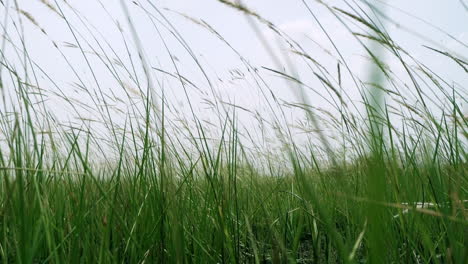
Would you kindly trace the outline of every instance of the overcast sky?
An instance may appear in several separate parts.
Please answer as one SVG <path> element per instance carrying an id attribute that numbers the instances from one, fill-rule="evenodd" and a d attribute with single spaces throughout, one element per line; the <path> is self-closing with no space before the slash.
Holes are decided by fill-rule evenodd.
<path id="1" fill-rule="evenodd" d="M 261 67 L 279 69 L 244 14 L 215 0 L 188 0 L 134 1 L 125 0 L 150 67 L 173 73 L 177 71 L 196 85 L 201 91 L 189 91 L 189 97 L 200 111 L 207 107 L 206 100 L 213 96 L 213 90 L 225 100 L 251 110 L 264 110 L 268 108 L 259 90 L 253 89 L 255 80 L 240 76 L 246 73 L 246 69 L 238 55 L 262 71 L 275 95 L 285 100 L 295 100 L 292 91 L 285 86 L 283 81 Z M 116 78 L 98 56 L 92 56 L 92 49 L 99 53 L 104 52 L 113 59 L 120 58 L 127 68 L 132 68 L 127 52 L 127 47 L 133 55 L 137 75 L 144 79 L 129 26 L 119 0 L 68 0 L 69 6 L 62 0 L 18 0 L 19 9 L 23 11 L 22 21 L 25 29 L 25 42 L 30 56 L 46 73 L 38 74 L 39 82 L 44 89 L 56 89 L 54 85 L 78 100 L 88 103 L 91 99 L 76 89 L 76 83 L 120 94 Z M 382 21 L 395 42 L 448 80 L 455 82 L 458 89 L 466 89 L 468 82 L 467 74 L 452 61 L 423 47 L 423 44 L 456 54 L 464 59 L 468 58 L 468 12 L 460 0 L 393 0 L 384 5 L 379 1 L 368 1 L 382 9 L 392 21 Z M 296 41 L 316 60 L 331 71 L 335 71 L 339 56 L 303 2 L 299 0 L 244 0 L 243 4 L 270 21 Z M 362 48 L 344 26 L 323 6 L 314 1 L 305 1 L 331 37 L 355 74 L 365 80 L 369 65 Z M 281 67 L 286 67 L 285 59 L 291 61 L 303 81 L 313 86 L 316 82 L 303 58 L 294 57 L 272 31 L 255 19 L 255 24 L 281 63 Z M 187 111 L 187 102 L 184 92 L 177 79 L 154 70 L 152 74 L 159 94 L 161 86 L 165 87 L 167 95 L 181 111 Z M 8 29 L 11 38 L 15 44 L 20 46 L 12 21 L 18 21 L 13 0 L 1 0 L 5 5 L 9 5 L 8 13 L 14 20 L 9 20 Z M 384 56 L 385 60 L 396 74 L 405 80 L 404 70 L 395 58 Z M 326 108 L 330 107 L 319 95 L 311 93 L 309 97 L 312 105 Z M 352 99 L 359 100 L 359 92 L 351 87 L 351 78 L 345 78 L 345 88 Z M 198 25 L 199 22 L 206 22 L 226 40 L 231 47 L 224 43 L 205 27 Z M 349 10 L 345 1 L 329 0 L 327 4 Z M 136 88 L 134 80 L 122 73 L 121 77 L 128 86 Z M 14 49 L 7 45 L 6 55 L 14 56 Z M 78 45 L 87 53 L 87 61 L 83 58 Z M 1 20 L 5 20 L 6 8 L 1 8 Z M 165 44 L 169 49 L 177 69 L 167 53 Z M 359 28 L 354 21 L 347 20 L 352 27 Z M 65 13 L 66 21 L 56 13 Z M 93 67 L 93 73 L 89 70 L 88 61 Z M 52 42 L 57 43 L 59 50 L 55 49 Z M 57 109 L 62 109 L 61 105 L 52 105 Z M 34 21 L 27 20 L 24 15 L 31 17 Z M 194 55 L 198 61 L 199 65 L 193 60 Z M 51 85 L 49 78 L 56 83 Z M 353 1 L 347 1 L 354 7 Z M 355 0 L 362 5 L 363 1 Z"/>

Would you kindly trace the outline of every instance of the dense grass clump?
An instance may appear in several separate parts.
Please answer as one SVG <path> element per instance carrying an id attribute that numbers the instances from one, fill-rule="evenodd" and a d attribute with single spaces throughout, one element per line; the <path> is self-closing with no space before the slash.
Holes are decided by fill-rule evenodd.
<path id="1" fill-rule="evenodd" d="M 28 22 L 50 39 L 37 20 L 16 3 L 14 10 L 6 2 L 0 70 L 0 92 L 3 104 L 0 110 L 0 256 L 2 263 L 468 263 L 468 232 L 467 121 L 462 105 L 466 103 L 466 88 L 434 72 L 393 40 L 383 25 L 392 22 L 382 9 L 365 1 L 348 1 L 338 7 L 314 2 L 336 18 L 369 59 L 368 77 L 365 81 L 356 74 L 307 1 L 301 2 L 330 42 L 330 55 L 337 61 L 332 70 L 273 23 L 238 1 L 219 1 L 223 6 L 244 16 L 271 57 L 272 65 L 259 67 L 250 62 L 207 22 L 139 1 L 133 3 L 152 23 L 155 35 L 160 37 L 161 51 L 168 54 L 167 68 L 156 67 L 147 56 L 127 1 L 121 0 L 128 30 L 116 23 L 126 50 L 121 55 L 71 3 L 41 1 L 70 31 L 73 42 L 64 44 L 78 53 L 83 63 L 77 66 L 54 40 L 50 48 L 58 53 L 74 75 L 72 87 L 79 95 L 77 99 L 30 56 L 23 27 Z M 207 31 L 238 57 L 243 68 L 233 71 L 237 79 L 248 78 L 248 88 L 258 90 L 266 110 L 248 109 L 220 95 L 215 79 L 168 17 L 167 13 L 176 15 Z M 200 73 L 203 81 L 191 81 L 176 61 L 170 41 L 179 44 Z M 160 78 L 153 79 L 156 71 L 182 90 L 177 96 L 186 99 L 188 112 L 180 113 Z M 440 47 L 426 46 L 437 55 L 466 72 L 466 58 Z M 275 93 L 267 74 L 283 79 L 296 98 L 287 101 Z M 287 48 L 282 58 L 263 34 L 263 27 L 270 29 Z M 292 55 L 300 59 L 313 80 L 302 79 Z M 311 94 L 330 104 L 328 108 L 316 107 Z M 197 109 L 197 98 L 210 106 L 211 113 Z M 109 78 L 116 83 L 117 90 L 105 90 Z M 256 120 L 255 125 L 245 123 L 244 113 Z M 79 74 L 83 64 L 89 74 L 88 79 Z M 387 66 L 385 58 L 396 60 L 397 65 Z M 353 100 L 350 89 L 355 89 L 359 99 Z M 406 75 L 395 74 L 398 66 Z M 301 121 L 290 121 L 294 113 Z"/>

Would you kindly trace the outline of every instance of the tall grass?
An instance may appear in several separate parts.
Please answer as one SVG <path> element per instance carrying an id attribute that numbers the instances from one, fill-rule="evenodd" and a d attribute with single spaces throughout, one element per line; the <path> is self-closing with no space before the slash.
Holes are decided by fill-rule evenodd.
<path id="1" fill-rule="evenodd" d="M 269 20 L 240 2 L 218 1 L 247 20 L 274 63 L 261 69 L 246 58 L 211 25 L 188 15 L 161 9 L 150 1 L 135 2 L 135 7 L 129 8 L 130 2 L 120 1 L 130 29 L 129 36 L 116 22 L 125 50 L 120 52 L 69 2 L 40 1 L 67 26 L 74 42 L 66 45 L 77 51 L 89 74 L 88 80 L 80 74 L 81 70 L 32 15 L 16 2 L 5 0 L 3 13 L 0 82 L 2 105 L 0 117 L 0 255 L 3 263 L 441 263 L 468 263 L 468 213 L 467 209 L 468 191 L 466 140 L 467 119 L 462 110 L 467 91 L 420 62 L 393 40 L 383 25 L 392 22 L 381 8 L 365 1 L 346 1 L 344 7 L 334 7 L 320 1 L 313 4 L 323 8 L 345 27 L 367 54 L 370 68 L 368 80 L 361 80 L 321 21 L 308 1 L 301 3 L 329 42 L 338 69 L 327 68 L 299 43 Z M 167 15 L 174 14 L 207 31 L 237 56 L 243 68 L 234 73 L 240 78 L 249 78 L 249 88 L 257 90 L 267 111 L 260 113 L 221 96 L 216 79 Z M 78 100 L 31 57 L 27 47 L 28 38 L 23 29 L 25 23 L 32 23 L 51 43 L 74 77 L 73 87 L 79 95 Z M 148 18 L 170 64 L 166 68 L 151 64 L 133 20 L 132 10 L 138 10 Z M 171 45 L 179 45 L 201 74 L 203 81 L 192 81 L 177 62 Z M 168 79 L 175 81 L 188 105 L 189 113 L 178 113 L 176 104 L 168 98 Z M 466 71 L 466 58 L 443 48 L 426 43 L 446 63 L 454 63 Z M 282 79 L 296 97 L 288 102 L 277 96 L 267 76 L 272 74 Z M 287 46 L 287 53 L 278 54 L 261 29 L 266 26 Z M 315 83 L 310 85 L 293 62 L 300 58 Z M 211 110 L 208 118 L 194 103 L 200 93 Z M 106 91 L 101 66 L 119 89 Z M 290 123 L 289 111 L 304 116 L 299 125 Z M 244 114 L 253 117 L 259 125 L 255 128 L 242 122 Z M 328 109 L 316 107 L 311 96 L 330 103 Z M 352 100 L 351 87 L 360 92 L 360 101 Z M 390 67 L 384 58 L 398 59 L 399 65 Z M 403 69 L 405 76 L 398 76 L 392 67 Z M 66 119 L 56 109 L 69 111 Z M 298 131 L 306 133 L 307 137 L 298 137 Z M 45 79 L 49 86 L 40 85 Z"/>

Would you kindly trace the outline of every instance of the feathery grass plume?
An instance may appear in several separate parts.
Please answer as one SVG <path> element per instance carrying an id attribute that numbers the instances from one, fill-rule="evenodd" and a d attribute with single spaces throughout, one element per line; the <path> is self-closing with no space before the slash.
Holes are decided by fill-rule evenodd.
<path id="1" fill-rule="evenodd" d="M 53 12 L 59 16 L 62 17 L 62 16 L 54 6 L 55 5 L 51 4 L 48 0 L 38 0 Z"/>
<path id="2" fill-rule="evenodd" d="M 246 6 L 241 3 L 243 2 L 236 0 L 238 1 L 234 2 L 227 0 L 217 0 L 220 2 L 224 4 L 240 11 L 250 16 L 252 16 L 254 17 L 263 23 L 267 25 L 273 26 L 273 23 L 272 23 L 261 16 L 257 13 L 253 11 Z"/>
<path id="3" fill-rule="evenodd" d="M 29 13 L 28 12 L 21 9 L 18 9 L 17 11 L 30 21 L 30 22 L 38 27 L 40 27 L 39 25 L 33 16 Z"/>
<path id="4" fill-rule="evenodd" d="M 46 30 L 42 28 L 33 16 L 28 12 L 24 10 L 20 9 L 17 10 L 17 11 L 26 18 L 35 26 L 42 32 L 46 35 L 47 35 Z"/>

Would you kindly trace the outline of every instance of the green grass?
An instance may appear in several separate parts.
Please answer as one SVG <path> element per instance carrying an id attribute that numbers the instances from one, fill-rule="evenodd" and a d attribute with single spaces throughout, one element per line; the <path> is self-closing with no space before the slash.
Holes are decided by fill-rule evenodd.
<path id="1" fill-rule="evenodd" d="M 64 53 L 60 53 L 76 76 L 76 85 L 83 95 L 92 98 L 95 126 L 78 109 L 82 106 L 50 78 L 46 71 L 32 60 L 24 43 L 4 41 L 2 51 L 7 46 L 15 52 L 1 52 L 0 90 L 3 105 L 0 113 L 0 259 L 5 263 L 468 263 L 468 189 L 466 141 L 467 120 L 461 110 L 466 90 L 456 88 L 396 44 L 376 19 L 385 19 L 384 13 L 372 18 L 366 4 L 353 2 L 346 10 L 326 6 L 365 49 L 373 66 L 367 83 L 357 78 L 333 41 L 332 37 L 328 36 L 338 60 L 338 77 L 328 71 L 296 42 L 285 35 L 265 18 L 240 3 L 220 0 L 221 3 L 245 16 L 272 57 L 276 69 L 264 68 L 263 73 L 275 74 L 285 79 L 285 85 L 298 95 L 295 102 L 283 102 L 275 96 L 267 81 L 214 28 L 200 20 L 192 20 L 196 25 L 205 28 L 238 55 L 271 112 L 267 122 L 281 146 L 281 151 L 270 155 L 268 146 L 255 141 L 238 116 L 241 111 L 249 111 L 212 95 L 218 125 L 208 126 L 192 106 L 188 90 L 200 88 L 182 75 L 173 59 L 171 70 L 185 93 L 191 112 L 181 123 L 175 122 L 171 104 L 153 79 L 150 62 L 142 58 L 142 74 L 137 74 L 137 54 L 144 58 L 144 50 L 136 28 L 131 26 L 131 35 L 123 38 L 128 54 L 119 54 L 89 26 L 79 29 L 65 15 L 66 4 L 48 6 L 68 27 L 76 41 L 75 45 L 92 75 L 92 86 L 87 84 Z M 277 30 L 280 37 L 291 45 L 292 54 L 302 57 L 310 67 L 311 75 L 330 92 L 327 96 L 335 114 L 314 107 L 307 94 L 311 87 L 304 83 L 287 57 L 284 64 L 259 30 L 261 23 Z M 118 100 L 101 89 L 102 82 L 95 71 L 89 50 L 100 55 L 99 59 L 127 94 L 128 112 L 118 120 L 111 104 Z M 33 88 L 40 87 L 37 75 L 45 76 L 53 85 L 50 89 L 82 122 L 60 122 L 45 99 L 47 91 Z M 183 37 L 156 6 L 141 7 L 149 17 L 160 18 L 185 49 L 205 77 L 210 91 L 216 90 L 211 77 Z M 315 135 L 318 140 L 297 141 L 284 112 L 286 108 L 303 109 L 307 133 Z M 400 60 L 410 82 L 404 82 L 385 65 L 384 53 Z M 439 56 L 466 69 L 467 63 L 463 57 L 435 48 L 430 48 Z M 350 100 L 345 87 L 355 86 L 362 93 L 361 112 Z M 20 29 L 7 18 L 1 27 L 25 38 Z M 129 75 L 139 96 L 130 95 L 123 81 L 123 75 Z M 23 11 L 16 18 L 22 23 L 33 22 L 40 27 L 31 15 Z M 304 0 L 304 6 L 325 34 L 327 30 Z M 132 26 L 132 16 L 125 1 L 120 2 Z M 417 104 L 409 104 L 408 92 L 418 100 Z M 323 131 L 330 128 L 338 135 L 332 138 Z M 86 26 L 86 19 L 76 11 L 75 15 Z M 124 66 L 120 70 L 111 62 L 112 58 Z M 168 55 L 172 51 L 161 36 Z M 161 35 L 158 24 L 154 24 L 155 34 Z M 91 33 L 92 39 L 82 38 L 84 32 Z M 342 83 L 342 76 L 348 76 L 349 83 Z M 437 103 L 431 97 L 432 93 L 439 95 Z M 354 32 L 356 24 L 363 30 Z"/>

